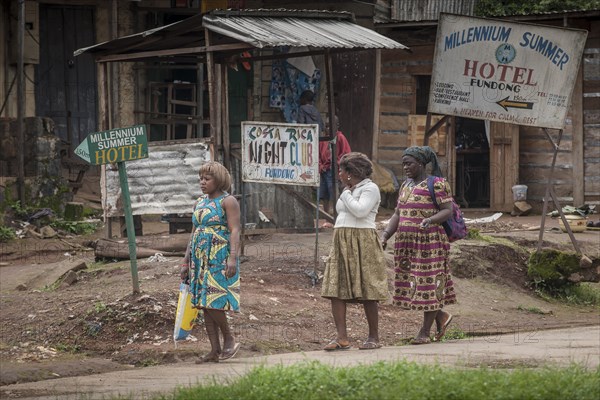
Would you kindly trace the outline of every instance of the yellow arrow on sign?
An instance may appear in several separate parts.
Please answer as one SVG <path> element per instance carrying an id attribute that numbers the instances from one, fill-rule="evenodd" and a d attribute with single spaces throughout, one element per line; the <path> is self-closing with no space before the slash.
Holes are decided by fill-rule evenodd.
<path id="1" fill-rule="evenodd" d="M 509 111 L 507 109 L 508 107 L 522 109 L 532 109 L 534 103 L 532 102 L 526 102 L 511 100 L 507 100 L 509 99 L 508 95 L 507 97 L 497 102 L 496 103 L 502 107 L 503 107 L 505 111 Z"/>

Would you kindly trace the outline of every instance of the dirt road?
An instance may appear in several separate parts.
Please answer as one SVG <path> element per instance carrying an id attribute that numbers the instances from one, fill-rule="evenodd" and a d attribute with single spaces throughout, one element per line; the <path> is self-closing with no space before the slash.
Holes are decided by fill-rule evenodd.
<path id="1" fill-rule="evenodd" d="M 177 298 L 179 258 L 170 258 L 165 261 L 137 260 L 142 294 L 132 296 L 129 262 L 95 261 L 93 251 L 87 249 L 88 238 L 70 237 L 53 240 L 22 239 L 0 247 L 0 398 L 40 395 L 55 399 L 54 393 L 93 392 L 103 396 L 132 389 L 142 397 L 145 390 L 164 391 L 177 385 L 202 381 L 215 374 L 220 379 L 236 376 L 260 362 L 276 363 L 318 358 L 341 365 L 366 359 L 394 359 L 406 356 L 413 360 L 434 360 L 461 365 L 476 365 L 488 359 L 492 366 L 534 366 L 554 360 L 545 354 L 552 351 L 556 329 L 600 325 L 598 307 L 570 304 L 538 296 L 528 283 L 526 261 L 538 238 L 539 217 L 513 218 L 504 215 L 496 225 L 483 227 L 495 240 L 463 240 L 452 245 L 451 261 L 459 302 L 448 309 L 455 317 L 451 330 L 459 337 L 473 337 L 470 341 L 418 347 L 403 346 L 417 331 L 422 319 L 421 314 L 402 311 L 387 302 L 380 306 L 380 340 L 385 349 L 372 354 L 356 350 L 332 355 L 319 351 L 335 333 L 329 303 L 320 299 L 320 284 L 313 285 L 315 234 L 282 234 L 253 237 L 247 246 L 247 259 L 242 264 L 243 312 L 232 315 L 232 327 L 242 346 L 237 359 L 214 368 L 192 365 L 193 360 L 208 350 L 209 344 L 200 325 L 193 331 L 196 341 L 185 341 L 175 349 L 171 340 Z M 570 333 L 556 345 L 568 350 L 569 343 L 584 350 L 575 360 L 588 360 L 590 351 L 598 351 L 598 327 L 579 338 Z M 364 340 L 365 326 L 364 313 L 359 305 L 350 305 L 347 316 L 350 339 L 354 347 Z M 600 231 L 576 234 L 582 248 L 591 258 L 600 259 Z M 567 235 L 553 229 L 557 221 L 550 221 L 543 246 L 573 251 Z M 331 229 L 319 234 L 318 256 L 327 256 L 331 237 Z M 84 261 L 86 268 L 75 273 L 73 282 L 65 285 L 59 277 L 79 264 Z M 146 233 L 161 238 L 167 226 L 158 222 Z M 542 337 L 545 329 L 555 329 L 537 343 L 528 343 Z M 387 253 L 390 275 L 393 255 L 390 249 Z M 568 360 L 571 353 L 561 353 L 556 360 Z M 141 382 L 119 381 L 118 377 L 130 377 Z M 598 353 L 592 353 L 592 363 L 598 364 Z M 522 334 L 525 328 L 540 334 Z M 472 350 L 478 343 L 489 346 Z M 105 382 L 115 376 L 110 388 Z M 495 334 L 507 334 L 499 339 Z"/>
<path id="2" fill-rule="evenodd" d="M 189 362 L 87 376 L 57 379 L 5 386 L 0 389 L 0 397 L 4 399 L 14 398 L 25 399 L 103 399 L 119 395 L 127 395 L 137 399 L 145 399 L 160 393 L 170 393 L 178 386 L 186 386 L 215 380 L 224 382 L 235 379 L 259 365 L 290 365 L 315 360 L 335 366 L 347 366 L 384 361 L 402 360 L 468 367 L 488 366 L 498 368 L 510 368 L 548 366 L 566 366 L 574 362 L 591 369 L 600 366 L 600 325 L 592 326 L 566 329 L 538 331 L 516 331 L 510 334 L 474 338 L 416 346 L 390 346 L 375 350 L 360 351 L 356 349 L 328 353 L 323 351 L 281 354 L 261 357 L 239 358 L 216 364 L 195 365 Z"/>

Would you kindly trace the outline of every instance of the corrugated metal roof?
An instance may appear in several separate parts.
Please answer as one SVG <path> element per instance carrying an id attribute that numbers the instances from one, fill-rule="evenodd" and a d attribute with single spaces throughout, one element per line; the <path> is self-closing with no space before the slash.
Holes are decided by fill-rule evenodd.
<path id="1" fill-rule="evenodd" d="M 175 213 L 190 213 L 194 203 L 200 193 L 198 173 L 200 166 L 210 160 L 209 146 L 204 142 L 164 144 L 149 143 L 148 158 L 127 162 L 127 172 L 132 212 L 135 215 Z M 123 206 L 118 172 L 107 167 L 105 183 L 102 187 L 102 196 L 105 201 L 104 208 L 107 217 L 123 216 Z"/>
<path id="2" fill-rule="evenodd" d="M 280 46 L 328 48 L 373 48 L 406 49 L 407 47 L 372 30 L 356 24 L 351 13 L 345 12 L 306 10 L 242 10 L 238 11 L 226 10 L 216 10 L 204 15 L 196 15 L 179 22 L 83 48 L 74 51 L 75 56 L 88 52 L 98 55 L 110 55 L 157 51 L 165 49 L 175 49 L 204 46 L 204 29 L 207 28 L 223 35 L 259 48 Z"/>
<path id="3" fill-rule="evenodd" d="M 407 49 L 405 46 L 374 31 L 351 22 L 342 20 L 283 17 L 278 18 L 274 17 L 225 16 L 205 15 L 203 19 L 203 25 L 210 30 L 249 44 L 259 48 L 283 46 L 299 47 L 340 48 L 370 48 Z"/>
<path id="4" fill-rule="evenodd" d="M 446 0 L 442 1 L 438 0 L 392 0 L 392 19 L 398 21 L 434 21 L 438 20 L 440 12 L 467 15 L 473 15 L 475 0 Z"/>
<path id="5" fill-rule="evenodd" d="M 190 47 L 203 45 L 204 41 L 202 23 L 202 15 L 198 14 L 181 21 L 148 30 L 135 34 L 129 35 L 76 50 L 74 56 L 87 52 L 106 54 L 111 54 L 115 52 L 121 53 L 152 50 L 171 49 L 175 47 Z M 128 49 L 126 52 L 121 49 Z"/>

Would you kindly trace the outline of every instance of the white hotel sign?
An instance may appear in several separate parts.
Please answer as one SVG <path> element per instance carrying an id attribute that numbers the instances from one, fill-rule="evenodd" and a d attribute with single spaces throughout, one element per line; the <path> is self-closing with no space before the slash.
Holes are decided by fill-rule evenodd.
<path id="1" fill-rule="evenodd" d="M 446 14 L 441 13 L 438 28 L 428 112 L 510 123 L 559 129 L 564 128 L 564 123 L 587 35 L 585 31 Z"/>

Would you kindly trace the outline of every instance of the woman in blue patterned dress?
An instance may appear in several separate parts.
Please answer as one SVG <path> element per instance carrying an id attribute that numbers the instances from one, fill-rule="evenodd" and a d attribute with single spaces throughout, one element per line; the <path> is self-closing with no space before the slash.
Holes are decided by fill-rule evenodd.
<path id="1" fill-rule="evenodd" d="M 239 264 L 238 259 L 240 227 L 240 209 L 237 200 L 227 192 L 232 184 L 228 170 L 217 162 L 209 162 L 202 165 L 199 172 L 201 189 L 203 193 L 195 205 L 192 220 L 194 225 L 181 272 L 181 278 L 185 281 L 189 280 L 193 306 L 203 310 L 206 330 L 211 346 L 211 351 L 199 359 L 196 363 L 215 362 L 234 357 L 241 345 L 235 341 L 227 320 L 226 311 L 239 312 Z M 223 337 L 223 348 L 220 341 L 219 330 Z"/>
<path id="2" fill-rule="evenodd" d="M 411 344 L 424 344 L 430 342 L 430 330 L 435 320 L 437 327 L 435 340 L 441 340 L 453 316 L 441 309 L 446 305 L 455 303 L 456 299 L 448 263 L 450 244 L 441 223 L 450 217 L 452 208 L 450 188 L 446 180 L 442 177 L 435 152 L 428 146 L 413 146 L 406 149 L 402 158 L 403 169 L 408 179 L 404 183 L 400 189 L 397 208 L 381 238 L 384 246 L 392 235 L 396 233 L 394 253 L 395 264 L 394 303 L 405 309 L 423 311 L 424 315 L 422 326 L 416 336 L 412 339 Z M 430 162 L 432 167 L 434 193 L 440 206 L 439 211 L 432 199 L 428 187 L 426 166 Z"/>

